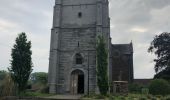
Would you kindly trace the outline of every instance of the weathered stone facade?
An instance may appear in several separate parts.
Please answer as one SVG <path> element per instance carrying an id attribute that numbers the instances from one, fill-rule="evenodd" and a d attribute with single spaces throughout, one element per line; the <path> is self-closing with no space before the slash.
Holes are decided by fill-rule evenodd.
<path id="1" fill-rule="evenodd" d="M 54 13 L 53 21 L 53 25 L 51 33 L 50 59 L 49 60 L 49 88 L 50 93 L 69 94 L 87 93 L 88 91 L 93 92 L 97 92 L 96 71 L 96 48 L 95 50 L 96 43 L 96 39 L 98 35 L 102 35 L 105 37 L 107 48 L 109 54 L 108 61 L 108 69 L 109 81 L 112 81 L 112 57 L 111 53 L 112 49 L 110 34 L 110 22 L 108 6 L 108 0 L 55 0 Z"/>
<path id="2" fill-rule="evenodd" d="M 111 56 L 112 62 L 111 61 L 112 65 L 112 80 L 115 81 L 125 81 L 132 82 L 133 80 L 133 48 L 132 43 L 128 44 L 113 44 L 112 47 L 112 52 Z"/>

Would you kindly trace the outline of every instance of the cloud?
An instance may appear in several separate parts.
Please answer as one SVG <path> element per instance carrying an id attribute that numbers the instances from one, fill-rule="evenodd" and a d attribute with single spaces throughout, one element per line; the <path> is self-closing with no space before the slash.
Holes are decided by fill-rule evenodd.
<path id="1" fill-rule="evenodd" d="M 134 46 L 134 66 L 135 78 L 144 78 L 142 77 L 148 78 L 152 78 L 154 74 L 154 64 L 153 59 L 155 56 L 148 53 L 147 50 L 149 46 L 151 41 L 152 41 L 154 36 L 163 32 L 168 32 L 170 31 L 169 26 L 170 28 L 170 16 L 169 12 L 170 8 L 170 0 L 110 0 L 110 8 L 111 26 L 115 27 L 111 27 L 111 31 L 112 43 L 129 43 L 132 39 Z"/>
<path id="2" fill-rule="evenodd" d="M 137 32 L 142 33 L 148 31 L 146 30 L 148 29 L 144 28 L 135 27 L 129 30 L 132 32 Z"/>
<path id="3" fill-rule="evenodd" d="M 170 32 L 170 13 L 169 15 L 170 7 L 170 0 L 110 0 L 110 9 L 111 27 L 111 31 L 112 43 L 130 43 L 131 39 L 133 41 L 134 49 L 134 69 L 135 78 L 152 78 L 154 74 L 154 62 L 152 61 L 155 55 L 152 55 L 147 52 L 147 48 L 149 47 L 150 43 L 155 35 L 165 31 Z M 52 26 L 53 8 L 55 0 L 15 0 L 11 2 L 11 0 L 0 0 L 0 13 L 1 11 L 0 20 L 0 49 L 2 53 L 0 57 L 0 69 L 6 69 L 9 65 L 10 55 L 11 49 L 14 43 L 18 33 L 22 32 L 26 32 L 28 36 L 28 40 L 32 40 L 32 47 L 33 55 L 32 55 L 34 66 L 34 71 L 43 71 L 48 72 L 48 64 L 50 40 L 50 30 Z"/>
<path id="4" fill-rule="evenodd" d="M 7 70 L 7 67 L 11 66 L 10 65 L 10 61 L 8 61 L 12 58 L 10 57 L 11 49 L 15 41 L 16 36 L 17 38 L 18 33 L 25 32 L 27 33 L 28 39 L 29 40 L 31 40 L 32 44 L 32 49 L 33 53 L 32 57 L 34 66 L 34 71 L 43 71 L 48 72 L 48 62 L 49 54 L 50 36 L 52 24 L 52 16 L 53 10 L 54 0 L 49 1 L 45 0 L 28 0 L 30 1 L 16 0 L 12 2 L 10 1 L 12 0 L 3 0 L 1 1 L 0 2 L 0 13 L 1 11 L 0 20 L 0 46 L 1 52 L 3 52 L 0 57 L 0 70 L 3 69 Z"/>

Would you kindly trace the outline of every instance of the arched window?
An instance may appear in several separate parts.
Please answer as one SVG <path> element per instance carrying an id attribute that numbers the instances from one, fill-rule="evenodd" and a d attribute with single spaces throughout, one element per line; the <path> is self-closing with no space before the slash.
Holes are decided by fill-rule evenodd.
<path id="1" fill-rule="evenodd" d="M 81 55 L 82 54 L 77 53 L 75 57 L 76 63 L 77 64 L 82 64 L 83 63 L 83 59 Z"/>

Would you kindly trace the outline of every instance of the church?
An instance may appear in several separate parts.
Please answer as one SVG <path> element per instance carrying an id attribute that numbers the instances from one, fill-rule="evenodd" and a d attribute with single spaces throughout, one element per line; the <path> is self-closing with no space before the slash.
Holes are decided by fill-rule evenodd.
<path id="1" fill-rule="evenodd" d="M 108 52 L 108 71 L 109 83 L 111 84 L 115 81 L 128 81 L 129 83 L 133 82 L 133 43 L 123 44 L 111 44 L 110 29 L 109 6 L 109 0 L 55 0 L 54 12 L 53 19 L 53 25 L 51 31 L 50 57 L 49 58 L 49 73 L 48 77 L 49 91 L 50 93 L 63 94 L 85 94 L 98 91 L 97 81 L 96 77 L 96 42 L 97 36 L 101 35 L 105 38 L 106 48 Z"/>

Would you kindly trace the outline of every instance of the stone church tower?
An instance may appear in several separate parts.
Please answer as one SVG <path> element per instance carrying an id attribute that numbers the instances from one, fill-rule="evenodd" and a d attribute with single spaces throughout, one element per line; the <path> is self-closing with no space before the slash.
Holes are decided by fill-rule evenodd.
<path id="1" fill-rule="evenodd" d="M 95 50 L 96 42 L 96 38 L 100 33 L 104 36 L 107 41 L 107 45 L 108 49 L 110 45 L 110 22 L 108 11 L 108 0 L 55 0 L 53 26 L 51 34 L 50 60 L 49 65 L 49 83 L 50 93 L 58 93 L 62 94 L 69 93 L 74 94 L 83 93 L 87 93 L 87 91 L 95 92 L 97 87 L 96 78 L 96 48 Z"/>
<path id="2" fill-rule="evenodd" d="M 120 57 L 124 55 L 119 48 L 119 46 L 115 46 L 111 44 L 110 31 L 110 22 L 109 13 L 108 0 L 55 0 L 54 13 L 53 22 L 53 26 L 51 32 L 51 44 L 50 48 L 49 69 L 49 93 L 66 94 L 80 94 L 90 92 L 97 92 L 96 71 L 96 39 L 98 35 L 103 35 L 106 41 L 107 48 L 109 56 L 108 59 L 108 70 L 109 82 L 117 80 L 116 76 L 112 75 L 118 75 L 121 70 L 124 74 L 123 68 L 133 70 L 133 60 L 124 60 L 125 64 L 120 66 L 116 64 L 113 60 L 115 53 L 111 51 L 120 51 Z M 130 73 L 134 71 L 124 70 L 127 72 L 124 75 L 128 77 L 127 81 L 131 81 L 133 78 L 133 74 Z M 133 51 L 129 51 L 130 56 L 132 57 Z M 131 46 L 127 46 L 126 49 L 130 50 Z"/>

